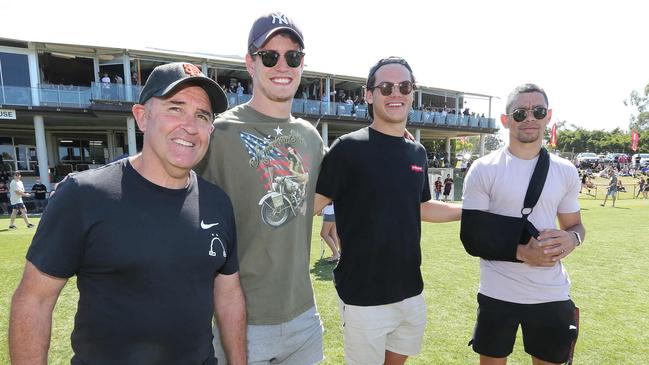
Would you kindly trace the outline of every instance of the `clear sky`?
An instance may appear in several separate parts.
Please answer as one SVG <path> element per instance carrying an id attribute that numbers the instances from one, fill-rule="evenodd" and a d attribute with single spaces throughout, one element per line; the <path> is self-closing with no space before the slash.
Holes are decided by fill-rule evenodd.
<path id="1" fill-rule="evenodd" d="M 419 82 L 425 85 L 497 96 L 492 107 L 492 117 L 502 113 L 507 95 L 514 86 L 527 82 L 537 83 L 547 91 L 556 118 L 589 129 L 627 129 L 631 110 L 621 103 L 632 90 L 642 90 L 649 81 L 649 0 L 586 1 L 552 0 L 539 1 L 511 0 L 382 1 L 338 0 L 320 1 L 266 0 L 227 1 L 145 2 L 116 0 L 110 1 L 51 1 L 7 1 L 2 5 L 3 18 L 0 24 L 0 36 L 43 41 L 139 48 L 149 47 L 227 55 L 244 55 L 250 25 L 263 11 L 280 10 L 297 21 L 304 33 L 307 68 L 312 70 L 364 77 L 372 64 L 382 57 L 396 55 L 408 59 Z M 473 111 L 488 113 L 485 102 L 468 99 L 468 105 Z"/>

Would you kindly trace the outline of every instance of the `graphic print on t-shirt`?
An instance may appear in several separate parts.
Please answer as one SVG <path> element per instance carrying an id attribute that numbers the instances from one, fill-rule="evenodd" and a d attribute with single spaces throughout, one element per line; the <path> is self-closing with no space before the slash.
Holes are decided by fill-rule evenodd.
<path id="1" fill-rule="evenodd" d="M 261 219 L 266 224 L 272 227 L 280 227 L 299 214 L 306 215 L 306 185 L 309 179 L 309 171 L 296 147 L 305 145 L 304 137 L 297 135 L 292 129 L 288 135 L 283 135 L 283 129 L 278 126 L 273 131 L 275 136 L 259 137 L 249 132 L 239 132 L 243 144 L 250 157 L 249 166 L 260 173 L 260 182 L 266 191 L 265 195 L 261 196 L 259 202 Z"/>

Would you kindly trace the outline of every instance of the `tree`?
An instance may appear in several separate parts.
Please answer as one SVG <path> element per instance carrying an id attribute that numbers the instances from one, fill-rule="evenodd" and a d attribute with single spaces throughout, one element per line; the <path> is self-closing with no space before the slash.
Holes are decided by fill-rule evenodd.
<path id="1" fill-rule="evenodd" d="M 649 84 L 647 84 L 644 89 L 643 94 L 641 94 L 636 91 L 632 91 L 628 100 L 624 100 L 623 102 L 625 106 L 634 106 L 638 111 L 638 115 L 631 115 L 630 118 L 629 129 L 636 129 L 640 132 L 649 132 Z"/>
<path id="2" fill-rule="evenodd" d="M 496 150 L 500 148 L 504 143 L 498 134 L 491 134 L 486 136 L 484 141 L 485 147 L 485 152 L 488 152 Z"/>

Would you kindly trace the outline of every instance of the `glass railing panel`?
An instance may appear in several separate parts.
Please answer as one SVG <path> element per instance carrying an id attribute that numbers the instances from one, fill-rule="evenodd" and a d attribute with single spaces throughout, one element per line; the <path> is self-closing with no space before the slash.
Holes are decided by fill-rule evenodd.
<path id="1" fill-rule="evenodd" d="M 417 110 L 411 110 L 408 117 L 408 121 L 412 123 L 419 123 L 421 122 L 422 112 L 423 111 Z"/>
<path id="2" fill-rule="evenodd" d="M 496 122 L 495 118 L 489 118 L 488 121 L 488 127 L 492 129 L 495 129 L 496 127 Z"/>
<path id="3" fill-rule="evenodd" d="M 352 104 L 342 103 L 337 103 L 336 112 L 337 110 L 337 115 L 342 116 L 352 116 L 353 106 Z"/>
<path id="4" fill-rule="evenodd" d="M 457 115 L 455 114 L 447 114 L 446 119 L 447 124 L 450 125 L 458 125 Z"/>
<path id="5" fill-rule="evenodd" d="M 294 113 L 304 113 L 304 109 L 305 101 L 304 99 L 294 99 L 292 104 L 292 108 L 291 112 Z"/>
<path id="6" fill-rule="evenodd" d="M 0 103 L 4 104 L 13 105 L 23 105 L 27 106 L 32 105 L 31 87 L 9 86 L 4 85 L 0 87 Z"/>
<path id="7" fill-rule="evenodd" d="M 464 115 L 458 115 L 458 117 L 459 125 L 465 127 L 469 125 L 469 117 Z"/>
<path id="8" fill-rule="evenodd" d="M 360 118 L 362 119 L 367 117 L 368 116 L 367 111 L 367 106 L 365 105 L 357 105 L 355 108 L 355 112 L 354 114 L 355 118 Z"/>
<path id="9" fill-rule="evenodd" d="M 312 100 L 306 100 L 305 102 L 304 109 L 304 113 L 307 114 L 316 115 L 320 115 L 320 101 Z"/>
<path id="10" fill-rule="evenodd" d="M 478 127 L 478 118 L 472 116 L 470 117 L 469 118 L 469 126 L 472 127 Z"/>
<path id="11" fill-rule="evenodd" d="M 253 96 L 248 94 L 244 94 L 242 95 L 238 95 L 238 104 L 242 104 L 248 102 L 252 97 Z"/>

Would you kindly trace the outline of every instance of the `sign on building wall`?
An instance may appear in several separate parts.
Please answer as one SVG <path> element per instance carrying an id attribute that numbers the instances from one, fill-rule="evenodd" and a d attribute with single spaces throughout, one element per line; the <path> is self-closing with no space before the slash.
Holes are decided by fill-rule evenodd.
<path id="1" fill-rule="evenodd" d="M 11 109 L 0 109 L 0 119 L 16 119 L 16 111 Z"/>

